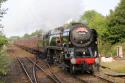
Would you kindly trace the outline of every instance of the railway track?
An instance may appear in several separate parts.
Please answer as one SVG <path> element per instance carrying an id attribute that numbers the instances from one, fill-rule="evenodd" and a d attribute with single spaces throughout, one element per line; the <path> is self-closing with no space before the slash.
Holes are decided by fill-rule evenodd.
<path id="1" fill-rule="evenodd" d="M 28 78 L 30 82 L 31 83 L 38 83 L 37 76 L 36 78 L 35 71 L 35 66 L 33 64 L 32 68 L 32 72 L 31 73 L 31 69 L 30 71 L 26 66 L 26 64 L 24 64 L 24 63 L 21 59 L 17 57 L 18 62 L 20 63 L 22 68 L 24 72 Z M 30 74 L 32 73 L 32 75 Z"/>
<path id="2" fill-rule="evenodd" d="M 35 71 L 36 71 L 35 68 L 37 68 L 43 72 L 46 76 L 48 78 L 54 83 L 62 83 L 62 80 L 61 80 L 54 74 L 50 68 L 49 67 L 49 71 L 45 70 L 47 69 L 43 67 L 45 66 L 38 65 L 37 63 L 30 59 L 26 57 L 25 60 L 26 58 L 28 62 L 29 60 L 30 64 L 31 62 L 33 66 L 32 68 L 32 77 L 31 74 L 28 73 L 28 71 L 31 71 L 31 70 L 28 70 L 26 67 L 26 66 L 23 61 L 20 60 L 20 58 L 17 58 L 17 59 L 21 65 L 21 66 L 23 69 L 28 78 L 31 83 L 38 83 L 37 77 Z M 42 65 L 43 65 L 43 64 L 42 63 Z"/>
<path id="3" fill-rule="evenodd" d="M 80 83 L 101 83 L 99 82 L 104 83 L 119 83 L 117 82 L 112 78 L 110 78 L 107 76 L 105 75 L 95 74 L 93 75 L 84 75 L 80 76 L 82 75 L 79 76 L 75 75 L 77 76 L 73 76 L 73 78 L 79 80 Z M 44 72 L 45 75 L 55 83 L 65 83 L 68 81 L 66 80 L 61 79 L 60 81 L 60 79 L 57 75 L 53 73 L 53 71 L 50 66 L 50 65 L 45 62 L 41 61 L 42 63 L 37 64 L 39 63 L 34 63 L 36 62 L 28 58 L 26 59 L 31 62 L 31 63 L 35 65 L 35 67 L 36 67 L 43 72 Z M 33 83 L 38 83 L 36 82 L 30 82 Z M 34 77 L 35 77 L 35 71 L 34 73 Z M 33 78 L 36 79 L 37 82 L 37 79 L 38 78 Z M 30 80 L 29 76 L 28 77 Z"/>
<path id="4" fill-rule="evenodd" d="M 43 72 L 44 72 L 44 73 L 48 79 L 49 78 L 53 83 L 67 83 L 59 79 L 57 75 L 52 72 L 54 71 L 50 69 L 52 68 L 47 64 L 43 62 L 44 63 L 39 63 L 42 65 L 40 65 L 36 63 L 32 60 L 28 58 L 24 58 L 26 59 L 31 63 L 33 64 L 32 69 L 32 77 L 31 74 L 30 75 L 28 71 L 29 71 L 26 67 L 26 66 L 22 60 L 23 59 L 17 58 L 17 59 L 21 65 L 30 82 L 31 83 L 38 83 L 37 77 L 35 71 L 36 71 L 35 68 L 36 67 Z M 114 79 L 109 79 L 105 76 L 102 76 L 98 74 L 90 75 L 86 74 L 88 75 L 73 75 L 73 78 L 79 80 L 80 83 L 101 83 L 99 82 L 104 83 L 118 83 L 113 80 Z"/>
<path id="5" fill-rule="evenodd" d="M 115 81 L 111 79 L 109 79 L 105 77 L 106 75 L 104 77 L 104 73 L 103 76 L 95 74 L 92 76 L 94 76 L 105 81 L 109 83 L 115 83 Z"/>
<path id="6" fill-rule="evenodd" d="M 51 67 L 46 61 L 42 60 L 42 62 L 40 59 L 39 63 L 41 64 L 42 68 L 44 68 L 46 70 L 47 69 L 49 73 L 50 74 L 56 79 L 60 82 L 58 83 L 63 83 L 60 81 L 62 81 L 65 83 L 66 82 L 66 81 L 62 79 L 63 80 L 59 80 L 62 78 L 60 78 L 56 75 Z M 64 82 L 64 81 L 65 81 L 65 82 Z"/>
<path id="7" fill-rule="evenodd" d="M 42 63 L 42 66 L 37 64 L 38 63 L 33 62 L 31 59 L 27 58 L 27 60 L 28 60 L 32 63 L 36 65 L 36 67 L 44 72 L 44 75 L 45 73 L 47 77 L 51 79 L 54 83 L 62 83 L 60 79 L 54 74 L 50 68 L 49 67 L 49 71 L 46 71 L 46 69 Z"/>
<path id="8" fill-rule="evenodd" d="M 115 81 L 115 80 L 107 78 L 106 78 L 103 76 L 94 74 L 92 75 L 82 75 L 78 76 L 80 75 L 76 76 L 77 75 L 74 76 L 73 74 L 73 77 L 83 83 L 118 83 L 116 82 Z"/>

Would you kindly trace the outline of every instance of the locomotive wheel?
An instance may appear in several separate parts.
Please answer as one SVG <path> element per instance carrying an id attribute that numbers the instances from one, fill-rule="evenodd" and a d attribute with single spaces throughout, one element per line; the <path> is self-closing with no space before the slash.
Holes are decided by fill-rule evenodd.
<path id="1" fill-rule="evenodd" d="M 70 68 L 69 68 L 65 66 L 64 65 L 64 70 L 68 72 L 70 72 Z"/>
<path id="2" fill-rule="evenodd" d="M 53 63 L 53 59 L 49 57 L 47 57 L 47 61 L 51 66 Z"/>
<path id="3" fill-rule="evenodd" d="M 49 50 L 47 50 L 47 61 L 51 66 L 54 62 L 53 61 L 53 55 L 50 55 Z"/>
<path id="4" fill-rule="evenodd" d="M 76 72 L 75 65 L 71 65 L 70 68 L 70 72 L 71 74 L 75 74 Z"/>
<path id="5" fill-rule="evenodd" d="M 44 58 L 42 59 L 46 59 L 47 57 L 47 49 L 44 49 L 44 51 L 42 55 Z"/>

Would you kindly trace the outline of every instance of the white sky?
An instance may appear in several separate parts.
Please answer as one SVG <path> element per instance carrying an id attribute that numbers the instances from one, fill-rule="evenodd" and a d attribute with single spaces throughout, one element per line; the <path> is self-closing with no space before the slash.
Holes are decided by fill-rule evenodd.
<path id="1" fill-rule="evenodd" d="M 104 15 L 108 15 L 110 9 L 114 9 L 117 5 L 120 0 L 9 0 L 5 3 L 4 3 L 2 7 L 4 8 L 8 8 L 7 14 L 6 14 L 2 20 L 2 24 L 4 25 L 4 32 L 8 37 L 11 36 L 17 35 L 21 36 L 26 33 L 30 33 L 38 29 L 42 29 L 48 31 L 46 30 L 54 28 L 60 25 L 62 25 L 67 21 L 71 19 L 76 20 L 80 17 L 80 16 L 85 10 L 89 10 L 93 9 L 100 13 Z"/>

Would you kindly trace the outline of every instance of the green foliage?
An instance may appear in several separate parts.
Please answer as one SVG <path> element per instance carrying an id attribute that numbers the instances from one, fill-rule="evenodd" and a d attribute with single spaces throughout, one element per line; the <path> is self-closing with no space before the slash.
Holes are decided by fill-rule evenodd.
<path id="1" fill-rule="evenodd" d="M 43 31 L 41 30 L 35 30 L 37 31 L 30 33 L 32 34 L 26 34 L 28 33 L 24 34 L 25 35 L 21 38 L 30 38 L 34 36 L 42 35 Z"/>
<path id="2" fill-rule="evenodd" d="M 31 33 L 31 36 L 35 36 L 43 33 L 43 31 L 41 30 L 36 30 L 35 32 Z"/>
<path id="3" fill-rule="evenodd" d="M 107 40 L 106 42 L 106 37 L 109 33 L 108 34 L 107 27 L 108 27 L 107 24 L 107 18 L 104 16 L 103 16 L 99 13 L 93 10 L 88 10 L 90 11 L 87 11 L 82 15 L 80 20 L 81 22 L 85 20 L 88 22 L 89 23 L 87 23 L 89 27 L 95 29 L 97 31 L 98 35 L 99 52 L 104 55 L 110 55 L 111 53 L 110 54 L 111 50 L 110 52 L 111 47 L 110 42 L 109 44 Z"/>
<path id="4" fill-rule="evenodd" d="M 8 57 L 5 55 L 7 55 L 5 49 L 3 51 L 3 46 L 8 43 L 8 41 L 6 37 L 1 33 L 0 34 L 0 75 L 6 75 L 7 74 L 9 61 Z M 1 10 L 1 3 L 5 2 L 7 0 L 0 0 L 0 10 Z M 3 11 L 0 11 L 0 15 L 2 17 L 5 12 L 4 9 Z M 0 82 L 1 82 L 1 81 L 0 80 Z"/>
<path id="5" fill-rule="evenodd" d="M 6 42 L 8 42 L 6 37 L 2 35 L 0 35 L 0 48 L 4 45 L 8 43 Z"/>
<path id="6" fill-rule="evenodd" d="M 8 39 L 11 39 L 16 40 L 21 38 L 18 36 L 12 36 Z"/>
<path id="7" fill-rule="evenodd" d="M 4 37 L 2 33 L 0 33 L 0 48 L 5 44 L 7 43 L 7 40 L 5 36 Z M 5 2 L 7 0 L 0 0 L 0 10 L 1 10 L 1 3 Z M 3 11 L 0 11 L 0 15 L 2 17 L 4 12 Z"/>
<path id="8" fill-rule="evenodd" d="M 6 15 L 6 10 L 2 9 L 1 8 L 2 3 L 8 0 L 0 0 L 0 21 L 1 19 L 2 18 L 5 13 Z"/>
<path id="9" fill-rule="evenodd" d="M 106 38 L 113 44 L 120 42 L 125 42 L 125 0 L 121 0 L 121 1 L 118 6 L 119 7 L 116 7 L 115 11 L 113 11 L 110 15 L 109 17 L 108 15 L 108 21 L 109 19 L 108 23 L 108 26 L 109 36 Z"/>
<path id="10" fill-rule="evenodd" d="M 7 44 L 8 42 L 7 38 L 5 36 L 1 35 L 0 36 L 0 75 L 6 75 L 7 73 L 7 72 L 8 67 L 7 69 L 8 65 L 9 60 L 8 62 L 8 57 L 6 56 L 6 52 L 7 51 L 3 50 L 3 45 Z"/>
<path id="11" fill-rule="evenodd" d="M 15 41 L 20 39 L 20 37 L 18 36 L 10 36 L 12 37 L 8 38 L 8 42 L 9 44 L 13 44 Z"/>
<path id="12" fill-rule="evenodd" d="M 90 11 L 86 11 L 81 17 L 80 21 L 82 21 L 86 20 L 88 22 L 88 26 L 91 28 L 95 29 L 99 35 L 99 37 L 104 39 L 104 37 L 107 33 L 108 35 L 107 30 L 107 24 L 106 19 L 107 21 L 106 17 L 103 16 L 99 13 L 93 10 L 88 10 Z"/>
<path id="13" fill-rule="evenodd" d="M 7 0 L 0 0 L 0 3 L 2 3 L 6 1 Z"/>
<path id="14" fill-rule="evenodd" d="M 18 36 L 12 36 L 7 40 L 12 41 L 20 39 L 20 37 Z"/>
<path id="15" fill-rule="evenodd" d="M 4 50 L 0 50 L 0 75 L 6 75 L 8 71 L 8 68 L 10 61 L 6 53 L 5 48 Z"/>
<path id="16" fill-rule="evenodd" d="M 24 38 L 30 38 L 30 35 L 26 33 L 25 33 L 23 37 Z"/>

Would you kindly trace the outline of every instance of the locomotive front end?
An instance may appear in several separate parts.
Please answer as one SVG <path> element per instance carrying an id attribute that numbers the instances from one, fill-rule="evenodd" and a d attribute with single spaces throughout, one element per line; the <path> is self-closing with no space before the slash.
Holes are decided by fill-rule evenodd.
<path id="1" fill-rule="evenodd" d="M 97 66 L 96 66 L 98 61 L 97 58 L 98 58 L 97 35 L 96 31 L 93 29 L 88 28 L 87 26 L 81 23 L 74 23 L 76 24 L 71 24 L 71 25 L 67 27 L 63 27 L 57 28 L 48 32 L 45 36 L 44 41 L 44 45 L 42 45 L 46 47 L 46 55 L 48 63 L 53 64 L 58 64 L 64 68 L 64 69 L 69 70 L 70 70 L 71 73 L 75 73 L 78 70 L 83 71 L 87 71 L 92 72 L 94 71 L 94 67 L 97 68 Z"/>
<path id="2" fill-rule="evenodd" d="M 70 50 L 67 52 L 69 56 L 69 57 L 65 59 L 68 60 L 69 60 L 69 68 L 72 73 L 78 70 L 84 71 L 88 71 L 92 73 L 93 73 L 97 70 L 99 69 L 99 61 L 98 56 L 97 41 L 97 34 L 95 30 L 91 29 L 90 30 L 87 26 L 80 24 L 76 24 L 78 25 L 74 25 L 70 31 L 69 34 L 69 39 L 71 43 L 71 47 L 67 49 L 72 49 L 74 50 Z"/>
<path id="3" fill-rule="evenodd" d="M 68 36 L 70 36 L 70 40 L 72 44 L 76 47 L 80 48 L 81 47 L 88 47 L 93 41 L 93 35 L 92 30 L 87 27 L 88 26 L 82 25 L 75 25 L 75 27 L 74 25 L 70 31 L 70 35 Z"/>

